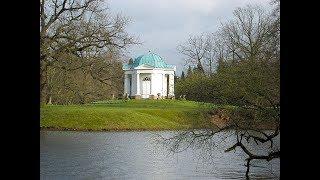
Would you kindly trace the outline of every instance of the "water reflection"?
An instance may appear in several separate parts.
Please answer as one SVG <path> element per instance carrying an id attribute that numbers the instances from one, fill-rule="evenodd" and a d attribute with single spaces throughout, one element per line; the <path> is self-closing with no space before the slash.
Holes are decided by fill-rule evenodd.
<path id="1" fill-rule="evenodd" d="M 227 146 L 227 139 L 217 148 L 212 152 L 209 159 L 201 149 L 189 149 L 177 154 L 169 154 L 166 148 L 155 144 L 156 133 L 165 136 L 169 136 L 173 134 L 172 132 L 73 132 L 46 131 L 41 131 L 40 140 L 40 175 L 41 179 L 244 179 L 245 168 L 244 163 L 245 155 L 239 151 L 224 153 L 223 146 Z M 262 179 L 278 179 L 279 175 L 279 159 L 268 162 L 254 162 L 251 171 L 251 177 Z"/>

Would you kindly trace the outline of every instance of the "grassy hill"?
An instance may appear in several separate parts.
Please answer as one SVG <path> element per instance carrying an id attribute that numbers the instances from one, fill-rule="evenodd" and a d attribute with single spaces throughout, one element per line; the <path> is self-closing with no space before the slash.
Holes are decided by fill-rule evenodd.
<path id="1" fill-rule="evenodd" d="M 207 112 L 216 106 L 212 104 L 189 101 L 167 100 L 111 100 L 109 101 L 104 101 L 83 105 L 47 105 L 41 107 L 41 114 L 40 127 L 43 129 L 79 130 L 93 130 L 95 131 L 104 130 L 171 130 L 195 128 L 205 128 L 211 125 L 208 120 L 208 116 Z"/>

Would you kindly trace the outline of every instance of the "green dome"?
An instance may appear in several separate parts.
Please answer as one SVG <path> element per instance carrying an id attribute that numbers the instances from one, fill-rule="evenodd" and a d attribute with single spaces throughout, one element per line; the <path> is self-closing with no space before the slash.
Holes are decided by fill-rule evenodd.
<path id="1" fill-rule="evenodd" d="M 136 58 L 132 64 L 125 64 L 123 68 L 125 69 L 129 69 L 137 67 L 141 65 L 148 65 L 154 68 L 174 68 L 174 66 L 170 65 L 169 65 L 166 63 L 164 61 L 160 56 L 154 53 L 149 53 L 145 55 L 142 55 Z"/>

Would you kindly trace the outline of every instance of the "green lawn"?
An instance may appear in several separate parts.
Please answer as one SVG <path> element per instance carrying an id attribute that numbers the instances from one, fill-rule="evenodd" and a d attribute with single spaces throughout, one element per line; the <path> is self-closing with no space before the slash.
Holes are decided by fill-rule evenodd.
<path id="1" fill-rule="evenodd" d="M 189 101 L 169 100 L 112 100 L 108 101 L 104 101 L 83 105 L 47 105 L 41 107 L 41 114 L 40 127 L 43 128 L 64 129 L 87 130 L 171 130 L 195 128 L 205 128 L 212 125 L 208 121 L 208 117 L 207 113 L 211 108 L 217 107 L 212 104 Z"/>

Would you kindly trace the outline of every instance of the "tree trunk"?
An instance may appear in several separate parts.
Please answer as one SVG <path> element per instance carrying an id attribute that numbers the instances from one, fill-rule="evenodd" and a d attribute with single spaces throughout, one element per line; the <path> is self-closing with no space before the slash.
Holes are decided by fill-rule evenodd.
<path id="1" fill-rule="evenodd" d="M 50 105 L 52 104 L 52 98 L 50 94 L 49 99 L 47 104 Z"/>
<path id="2" fill-rule="evenodd" d="M 43 77 L 41 78 L 40 76 L 40 102 L 45 102 L 47 98 L 46 97 L 45 88 L 45 84 L 46 84 L 43 79 Z"/>
<path id="3" fill-rule="evenodd" d="M 45 64 L 41 64 L 40 71 L 40 102 L 42 102 L 46 103 L 48 99 L 47 93 L 48 95 L 47 88 L 48 83 L 47 76 L 47 65 Z"/>

